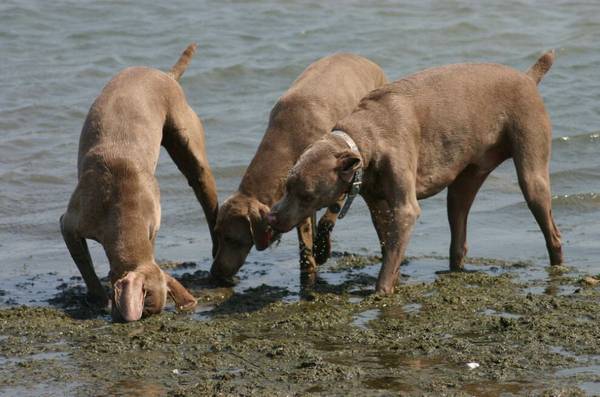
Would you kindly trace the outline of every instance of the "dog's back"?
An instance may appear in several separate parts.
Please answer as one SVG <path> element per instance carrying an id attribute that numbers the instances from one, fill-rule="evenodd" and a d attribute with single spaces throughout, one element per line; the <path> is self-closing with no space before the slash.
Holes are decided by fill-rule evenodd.
<path id="1" fill-rule="evenodd" d="M 350 116 L 340 122 L 336 128 L 345 130 L 367 118 L 375 125 L 390 132 L 389 138 L 374 143 L 382 153 L 401 143 L 404 151 L 412 154 L 408 158 L 418 159 L 418 178 L 420 199 L 436 193 L 456 177 L 456 173 L 469 164 L 476 164 L 482 172 L 494 169 L 500 162 L 514 154 L 513 148 L 519 144 L 521 134 L 536 134 L 541 145 L 549 142 L 551 129 L 549 119 L 537 87 L 538 83 L 553 62 L 550 53 L 544 55 L 527 73 L 499 64 L 457 64 L 427 69 L 386 85 L 372 92 L 361 101 L 357 110 Z"/>
<path id="2" fill-rule="evenodd" d="M 178 82 L 196 49 L 196 44 L 189 45 L 174 66 L 168 72 L 146 67 L 130 67 L 121 71 L 108 82 L 90 108 L 80 135 L 78 162 L 78 185 L 71 199 L 70 206 L 78 211 L 81 228 L 96 240 L 103 229 L 108 229 L 105 224 L 122 208 L 128 208 L 130 213 L 146 210 L 151 222 L 156 223 L 159 212 L 158 187 L 154 175 L 159 156 L 163 132 L 171 112 L 187 106 L 184 93 Z M 124 204 L 125 199 L 132 196 L 139 200 L 144 199 L 143 210 L 134 199 Z M 136 195 L 130 190 L 138 190 Z"/>
<path id="3" fill-rule="evenodd" d="M 162 134 L 168 107 L 165 102 L 172 96 L 164 93 L 180 95 L 181 89 L 177 83 L 165 73 L 154 69 L 138 67 L 132 67 L 124 70 L 115 76 L 105 87 L 90 108 L 80 136 L 79 157 L 78 165 L 80 173 L 84 171 L 82 168 L 85 156 L 92 155 L 104 155 L 110 157 L 121 157 L 135 162 L 148 163 L 148 158 L 156 160 L 158 156 Z M 151 171 L 153 161 L 147 165 Z M 137 156 L 144 158 L 133 158 Z"/>
<path id="4" fill-rule="evenodd" d="M 240 190 L 246 193 L 255 194 L 261 202 L 270 205 L 282 195 L 283 180 L 288 171 L 306 147 L 328 132 L 339 119 L 349 114 L 364 95 L 387 82 L 384 72 L 379 66 L 367 59 L 353 54 L 339 53 L 321 59 L 312 64 L 295 80 L 290 88 L 283 94 L 274 107 L 270 115 L 269 125 L 259 147 L 240 184 Z"/>
<path id="5" fill-rule="evenodd" d="M 137 167 L 153 172 L 157 161 L 164 128 L 169 110 L 186 104 L 185 95 L 178 81 L 188 66 L 198 46 L 194 43 L 186 48 L 178 60 L 168 72 L 146 67 L 130 67 L 121 71 L 110 80 L 90 108 L 80 136 L 78 166 L 80 174 L 84 171 L 85 155 L 104 156 L 108 158 L 120 158 L 124 161 L 131 161 Z"/>

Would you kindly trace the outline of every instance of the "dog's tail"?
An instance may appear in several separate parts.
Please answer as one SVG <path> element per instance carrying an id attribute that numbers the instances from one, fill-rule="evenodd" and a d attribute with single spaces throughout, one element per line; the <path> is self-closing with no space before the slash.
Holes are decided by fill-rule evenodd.
<path id="1" fill-rule="evenodd" d="M 542 55 L 533 66 L 532 66 L 527 70 L 526 74 L 536 82 L 536 84 L 539 84 L 543 77 L 548 71 L 551 67 L 554 61 L 555 57 L 555 50 L 550 50 Z"/>
<path id="2" fill-rule="evenodd" d="M 197 47 L 197 43 L 192 43 L 186 48 L 174 66 L 169 70 L 168 74 L 176 80 L 178 81 L 183 74 L 187 68 L 192 58 L 196 51 Z"/>

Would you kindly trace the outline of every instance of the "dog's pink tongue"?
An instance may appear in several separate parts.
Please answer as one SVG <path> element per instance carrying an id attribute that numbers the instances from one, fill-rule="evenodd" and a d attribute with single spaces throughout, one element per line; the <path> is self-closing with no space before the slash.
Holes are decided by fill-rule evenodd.
<path id="1" fill-rule="evenodd" d="M 115 297 L 115 302 L 123 320 L 127 322 L 135 321 L 139 320 L 142 316 L 144 304 L 144 298 L 142 278 L 134 272 L 130 272 L 124 277 L 118 280 L 114 285 Z"/>

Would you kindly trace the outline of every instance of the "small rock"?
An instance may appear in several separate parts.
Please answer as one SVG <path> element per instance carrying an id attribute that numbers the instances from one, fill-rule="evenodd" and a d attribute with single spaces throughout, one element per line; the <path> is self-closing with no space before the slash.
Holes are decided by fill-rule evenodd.
<path id="1" fill-rule="evenodd" d="M 582 279 L 582 283 L 586 285 L 593 286 L 600 284 L 600 279 L 594 278 L 596 277 L 587 276 Z"/>
<path id="2" fill-rule="evenodd" d="M 174 369 L 173 368 L 172 373 L 176 375 L 180 375 L 180 371 L 178 369 Z"/>
<path id="3" fill-rule="evenodd" d="M 477 368 L 481 365 L 478 363 L 474 362 L 470 362 L 466 364 L 468 368 L 472 370 Z"/>

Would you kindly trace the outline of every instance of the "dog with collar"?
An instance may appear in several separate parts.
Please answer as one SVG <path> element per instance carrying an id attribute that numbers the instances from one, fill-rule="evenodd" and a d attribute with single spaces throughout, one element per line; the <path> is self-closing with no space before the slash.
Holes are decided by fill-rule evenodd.
<path id="1" fill-rule="evenodd" d="M 64 241 L 88 288 L 88 299 L 102 306 L 107 306 L 109 299 L 94 270 L 86 239 L 98 241 L 103 247 L 110 263 L 110 280 L 113 288 L 112 301 L 113 320 L 136 321 L 144 314 L 158 313 L 165 307 L 167 295 L 171 296 L 179 309 L 192 309 L 196 304 L 196 299 L 175 279 L 159 268 L 154 259 L 154 243 L 161 222 L 160 195 L 158 184 L 154 175 L 162 144 L 187 180 L 203 208 L 212 237 L 218 209 L 216 186 L 205 152 L 204 132 L 200 119 L 188 104 L 182 88 L 178 82 L 196 50 L 196 44 L 191 44 L 168 73 L 154 69 L 141 67 L 127 68 L 115 76 L 104 88 L 91 107 L 81 132 L 78 159 L 78 183 L 60 223 Z"/>
<path id="2" fill-rule="evenodd" d="M 350 114 L 364 95 L 388 81 L 380 67 L 368 59 L 353 54 L 339 53 L 321 59 L 308 66 L 279 99 L 271 111 L 268 127 L 256 153 L 244 175 L 238 189 L 224 202 L 219 211 L 216 227 L 219 248 L 214 259 L 211 271 L 214 280 L 221 284 L 230 285 L 235 282 L 234 276 L 243 264 L 253 246 L 258 250 L 264 250 L 278 237 L 268 225 L 266 217 L 274 203 L 281 198 L 287 173 L 300 155 L 308 146 L 329 132 L 338 120 Z M 327 211 L 316 226 L 314 211 L 296 221 L 300 251 L 300 265 L 303 276 L 315 273 L 317 264 L 325 262 L 331 253 L 330 233 L 337 218 L 336 211 Z"/>
<path id="3" fill-rule="evenodd" d="M 526 73 L 498 64 L 456 64 L 425 70 L 374 90 L 362 100 L 352 114 L 338 122 L 333 129 L 340 131 L 329 134 L 315 143 L 301 155 L 288 176 L 283 198 L 273 206 L 268 218 L 273 229 L 284 232 L 317 209 L 332 205 L 343 194 L 360 184 L 360 193 L 367 203 L 381 246 L 383 261 L 376 287 L 377 293 L 392 294 L 398 279 L 400 265 L 414 225 L 420 213 L 419 200 L 432 196 L 447 188 L 448 217 L 451 231 L 450 271 L 464 270 L 464 259 L 467 252 L 466 235 L 467 216 L 475 195 L 486 178 L 497 166 L 510 157 L 514 160 L 520 186 L 526 201 L 544 235 L 551 265 L 556 266 L 562 264 L 561 236 L 552 216 L 549 176 L 549 164 L 551 149 L 551 124 L 537 85 L 553 63 L 554 55 L 552 51 L 543 55 Z"/>

